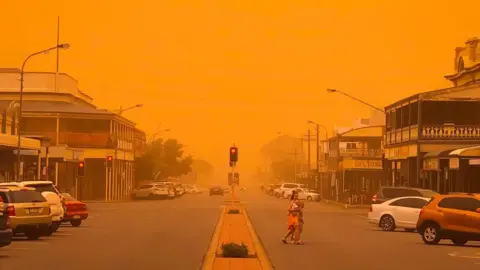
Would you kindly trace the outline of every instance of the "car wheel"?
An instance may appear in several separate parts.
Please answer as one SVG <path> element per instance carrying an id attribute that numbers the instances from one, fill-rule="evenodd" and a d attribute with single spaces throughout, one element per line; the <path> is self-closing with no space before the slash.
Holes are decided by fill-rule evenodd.
<path id="1" fill-rule="evenodd" d="M 383 215 L 380 221 L 380 228 L 384 231 L 394 231 L 395 229 L 395 222 L 394 218 L 390 215 Z"/>
<path id="2" fill-rule="evenodd" d="M 413 232 L 416 230 L 414 229 L 405 228 L 404 230 L 407 232 Z"/>
<path id="3" fill-rule="evenodd" d="M 310 196 L 308 196 L 307 199 L 307 201 L 312 201 L 314 199 Z"/>
<path id="4" fill-rule="evenodd" d="M 73 227 L 79 227 L 81 225 L 82 221 L 83 220 L 74 220 L 70 222 Z"/>
<path id="5" fill-rule="evenodd" d="M 40 238 L 41 234 L 37 231 L 28 231 L 30 232 L 25 232 L 25 234 L 28 240 L 38 240 Z"/>
<path id="6" fill-rule="evenodd" d="M 455 244 L 454 245 L 458 246 L 462 246 L 466 244 L 468 241 L 469 240 L 459 239 L 454 239 L 451 241 Z"/>
<path id="7" fill-rule="evenodd" d="M 429 223 L 431 224 L 426 224 L 422 229 L 421 231 L 422 239 L 426 245 L 435 245 L 439 243 L 441 239 L 440 231 L 440 227 L 433 223 Z"/>

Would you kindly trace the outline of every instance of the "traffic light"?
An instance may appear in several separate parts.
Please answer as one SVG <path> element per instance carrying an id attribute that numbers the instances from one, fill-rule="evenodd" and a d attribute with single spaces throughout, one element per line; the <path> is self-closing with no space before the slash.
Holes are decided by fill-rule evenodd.
<path id="1" fill-rule="evenodd" d="M 113 165 L 113 157 L 111 156 L 107 156 L 106 161 L 106 166 L 107 168 L 111 168 Z"/>
<path id="2" fill-rule="evenodd" d="M 83 162 L 79 162 L 78 165 L 77 172 L 77 176 L 83 177 L 85 173 L 85 163 Z"/>
<path id="3" fill-rule="evenodd" d="M 232 163 L 236 163 L 238 160 L 238 148 L 236 147 L 230 147 L 230 162 Z"/>

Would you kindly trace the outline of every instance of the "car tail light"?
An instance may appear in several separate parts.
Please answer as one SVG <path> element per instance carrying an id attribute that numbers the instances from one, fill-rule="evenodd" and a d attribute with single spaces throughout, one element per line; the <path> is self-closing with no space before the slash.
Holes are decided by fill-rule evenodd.
<path id="1" fill-rule="evenodd" d="M 377 201 L 377 195 L 375 195 L 372 197 L 372 201 L 375 202 Z"/>
<path id="2" fill-rule="evenodd" d="M 423 208 L 422 208 L 419 214 L 420 217 L 423 213 L 424 211 L 424 209 Z"/>
<path id="3" fill-rule="evenodd" d="M 7 216 L 16 216 L 15 207 L 13 206 L 8 206 L 7 209 Z"/>
<path id="4" fill-rule="evenodd" d="M 373 212 L 373 207 L 374 206 L 370 205 L 370 210 L 368 211 Z"/>

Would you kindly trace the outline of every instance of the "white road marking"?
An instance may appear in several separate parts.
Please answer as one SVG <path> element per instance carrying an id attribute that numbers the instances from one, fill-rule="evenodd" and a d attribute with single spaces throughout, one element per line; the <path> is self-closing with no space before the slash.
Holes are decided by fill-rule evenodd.
<path id="1" fill-rule="evenodd" d="M 457 252 L 452 252 L 454 253 L 447 253 L 449 256 L 454 257 L 464 258 L 471 259 L 480 259 L 480 255 L 478 256 L 468 256 L 462 255 Z"/>

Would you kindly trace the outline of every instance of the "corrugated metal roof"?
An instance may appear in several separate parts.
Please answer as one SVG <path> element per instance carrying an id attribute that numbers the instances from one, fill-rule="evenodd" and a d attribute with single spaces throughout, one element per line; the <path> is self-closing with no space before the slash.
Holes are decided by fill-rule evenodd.
<path id="1" fill-rule="evenodd" d="M 84 105 L 80 104 L 74 104 L 66 102 L 54 101 L 23 101 L 23 106 L 22 110 L 25 112 L 48 112 L 69 113 L 92 114 L 107 114 L 111 115 L 115 113 L 112 112 L 98 109 Z M 11 101 L 0 101 L 0 108 L 7 107 Z"/>

